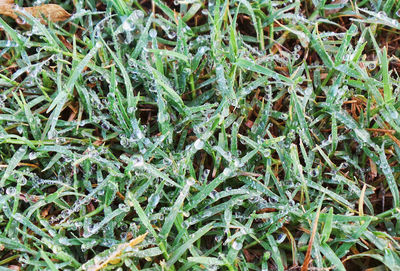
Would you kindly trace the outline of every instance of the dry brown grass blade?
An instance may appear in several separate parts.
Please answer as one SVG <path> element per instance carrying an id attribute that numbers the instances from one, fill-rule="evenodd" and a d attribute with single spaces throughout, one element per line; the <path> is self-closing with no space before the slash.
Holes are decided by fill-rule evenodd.
<path id="1" fill-rule="evenodd" d="M 55 4 L 43 4 L 43 5 L 32 7 L 27 7 L 21 8 L 26 12 L 32 15 L 33 17 L 40 18 L 42 23 L 47 22 L 43 19 L 46 18 L 50 21 L 55 22 L 64 21 L 68 19 L 71 15 L 64 9 L 60 6 Z M 8 4 L 5 2 L 14 2 L 7 0 L 0 0 L 0 15 L 8 16 L 14 19 L 18 19 L 18 15 L 23 13 L 14 8 L 12 4 Z"/>
<path id="2" fill-rule="evenodd" d="M 88 271 L 96 271 L 104 269 L 108 264 L 116 264 L 120 261 L 120 257 L 123 253 L 125 249 L 129 247 L 133 247 L 139 244 L 144 240 L 148 233 L 147 231 L 145 234 L 141 235 L 134 239 L 126 243 L 120 244 L 114 252 L 110 254 L 107 258 L 99 262 L 94 264 L 94 265 L 87 268 L 85 269 Z"/>
<path id="3" fill-rule="evenodd" d="M 310 238 L 307 250 L 303 264 L 301 268 L 301 271 L 306 271 L 310 269 L 308 268 L 311 258 L 311 254 L 313 242 L 316 234 L 320 212 L 320 206 L 317 211 L 315 220 L 313 224 L 312 232 Z"/>
<path id="4" fill-rule="evenodd" d="M 359 208 L 359 215 L 362 216 L 364 215 L 363 208 L 364 204 L 364 200 L 366 189 L 366 183 L 364 183 L 360 196 L 358 210 Z"/>
<path id="5" fill-rule="evenodd" d="M 296 257 L 297 250 L 296 246 L 296 242 L 291 233 L 284 225 L 282 228 L 283 232 L 284 231 L 288 238 L 291 244 L 292 250 L 292 258 L 293 266 L 297 267 L 298 265 Z"/>
<path id="6" fill-rule="evenodd" d="M 400 147 L 400 140 L 393 135 L 394 134 L 386 133 L 386 135 L 392 139 L 397 145 L 398 146 Z"/>

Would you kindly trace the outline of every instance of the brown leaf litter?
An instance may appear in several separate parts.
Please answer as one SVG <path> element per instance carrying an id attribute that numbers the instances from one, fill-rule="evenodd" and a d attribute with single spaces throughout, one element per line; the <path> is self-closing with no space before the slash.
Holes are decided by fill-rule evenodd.
<path id="1" fill-rule="evenodd" d="M 23 23 L 19 17 L 21 14 L 22 16 L 24 12 L 28 13 L 34 17 L 40 18 L 41 23 L 46 23 L 45 18 L 51 22 L 55 22 L 64 21 L 71 17 L 71 14 L 67 12 L 64 8 L 56 4 L 44 4 L 39 6 L 29 7 L 19 7 L 14 4 L 14 0 L 0 0 L 0 15 L 4 15 L 12 18 L 18 22 L 16 23 Z"/>

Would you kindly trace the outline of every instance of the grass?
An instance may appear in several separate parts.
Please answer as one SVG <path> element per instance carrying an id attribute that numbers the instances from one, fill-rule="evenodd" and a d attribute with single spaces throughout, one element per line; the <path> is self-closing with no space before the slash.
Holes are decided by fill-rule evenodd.
<path id="1" fill-rule="evenodd" d="M 19 25 L 11 18 L 1 17 L 0 75 L 0 270 L 303 270 L 400 270 L 400 201 L 399 190 L 400 168 L 399 67 L 400 2 L 395 0 L 331 1 L 320 0 L 269 1 L 173 1 L 77 0 L 51 2 L 60 5 L 73 15 L 68 21 L 44 24 L 27 13 L 19 15 L 29 24 Z M 17 1 L 23 7 L 48 1 Z"/>

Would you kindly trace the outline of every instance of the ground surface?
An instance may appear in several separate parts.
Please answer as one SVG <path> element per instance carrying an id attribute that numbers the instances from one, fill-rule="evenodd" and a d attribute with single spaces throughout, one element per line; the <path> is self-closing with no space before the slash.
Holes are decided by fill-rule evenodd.
<path id="1" fill-rule="evenodd" d="M 400 2 L 395 0 L 334 1 L 221 1 L 205 2 L 76 0 L 51 2 L 60 5 L 73 16 L 55 23 L 38 20 L 28 14 L 1 18 L 0 132 L 0 270 L 218 270 L 367 270 L 400 270 L 400 200 L 398 188 L 400 173 L 399 62 Z M 17 1 L 25 7 L 48 2 Z"/>

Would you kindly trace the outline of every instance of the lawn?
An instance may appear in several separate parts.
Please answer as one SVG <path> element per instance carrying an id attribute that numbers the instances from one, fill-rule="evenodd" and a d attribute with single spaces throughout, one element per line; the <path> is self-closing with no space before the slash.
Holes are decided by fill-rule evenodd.
<path id="1" fill-rule="evenodd" d="M 400 0 L 273 0 L 153 1 L 113 0 L 22 1 L 0 0 L 0 270 L 158 270 L 173 271 L 196 270 L 279 270 L 301 271 L 312 270 L 400 270 L 400 79 Z"/>

